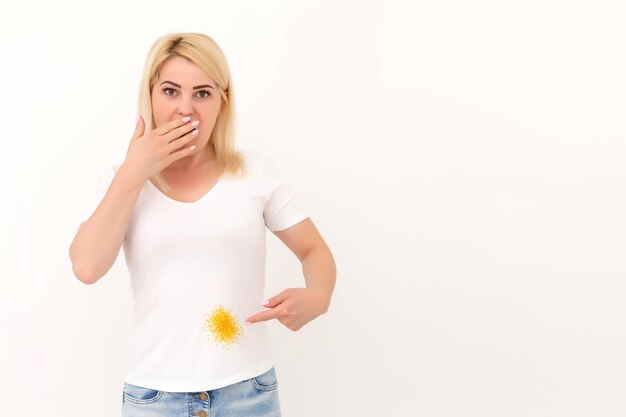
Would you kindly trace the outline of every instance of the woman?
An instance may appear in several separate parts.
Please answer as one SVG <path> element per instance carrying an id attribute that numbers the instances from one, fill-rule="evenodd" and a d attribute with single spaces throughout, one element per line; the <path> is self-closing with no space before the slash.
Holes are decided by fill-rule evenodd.
<path id="1" fill-rule="evenodd" d="M 226 57 L 212 38 L 198 33 L 173 33 L 159 38 L 149 50 L 140 89 L 138 122 L 123 163 L 110 165 L 103 173 L 84 211 L 82 222 L 69 250 L 75 276 L 86 284 L 94 284 L 110 269 L 123 245 L 135 301 L 134 322 L 127 345 L 127 361 L 122 398 L 122 415 L 181 416 L 233 415 L 280 416 L 277 382 L 265 321 L 275 318 L 294 332 L 328 310 L 337 272 L 332 254 L 275 162 L 258 150 L 235 148 L 235 107 L 232 81 Z M 263 302 L 266 227 L 285 243 L 302 263 L 306 288 L 289 288 Z"/>

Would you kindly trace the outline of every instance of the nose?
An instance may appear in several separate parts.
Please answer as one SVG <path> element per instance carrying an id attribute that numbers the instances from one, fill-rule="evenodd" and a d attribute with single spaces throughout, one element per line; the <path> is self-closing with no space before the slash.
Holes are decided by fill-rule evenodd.
<path id="1" fill-rule="evenodd" d="M 182 98 L 179 102 L 179 107 L 178 111 L 181 116 L 193 116 L 193 107 L 192 98 L 190 98 L 184 97 L 186 98 Z"/>

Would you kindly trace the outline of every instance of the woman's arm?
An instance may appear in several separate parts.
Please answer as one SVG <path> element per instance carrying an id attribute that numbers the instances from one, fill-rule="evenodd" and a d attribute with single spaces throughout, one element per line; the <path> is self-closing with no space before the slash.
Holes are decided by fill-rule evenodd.
<path id="1" fill-rule="evenodd" d="M 77 233 L 69 248 L 69 254 L 75 276 L 82 282 L 86 284 L 93 284 L 106 274 L 115 261 L 120 250 L 133 209 L 143 184 L 130 176 L 125 165 L 121 164 L 114 177 L 109 188 L 99 205 L 89 219 L 81 223 Z"/>
<path id="2" fill-rule="evenodd" d="M 334 290 L 336 279 L 336 266 L 333 255 L 325 242 L 323 245 L 317 246 L 307 253 L 302 262 L 302 268 L 305 279 L 307 289 L 315 291 L 319 296 L 319 302 L 322 307 L 322 311 L 326 313 L 330 305 L 332 294 Z"/>
<path id="3" fill-rule="evenodd" d="M 269 309 L 248 317 L 246 322 L 250 324 L 275 318 L 291 330 L 296 331 L 315 318 L 327 312 L 329 308 L 336 281 L 336 265 L 332 253 L 315 226 L 310 217 L 284 230 L 273 233 L 300 259 L 307 288 L 287 288 L 277 295 L 268 299 L 268 303 L 262 305 Z"/>
<path id="4" fill-rule="evenodd" d="M 329 306 L 336 279 L 336 265 L 332 253 L 310 217 L 284 230 L 275 232 L 274 233 L 297 257 L 300 261 L 307 288 L 315 291 L 319 293 L 325 311 Z"/>

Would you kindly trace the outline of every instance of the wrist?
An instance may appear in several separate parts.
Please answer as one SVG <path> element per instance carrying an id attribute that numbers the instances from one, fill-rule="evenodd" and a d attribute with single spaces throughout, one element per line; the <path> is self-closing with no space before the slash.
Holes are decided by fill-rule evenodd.
<path id="1" fill-rule="evenodd" d="M 141 188 L 147 179 L 137 175 L 132 168 L 133 167 L 128 166 L 126 162 L 125 162 L 120 165 L 118 172 L 120 176 L 124 178 L 124 183 L 128 185 L 133 188 Z"/>

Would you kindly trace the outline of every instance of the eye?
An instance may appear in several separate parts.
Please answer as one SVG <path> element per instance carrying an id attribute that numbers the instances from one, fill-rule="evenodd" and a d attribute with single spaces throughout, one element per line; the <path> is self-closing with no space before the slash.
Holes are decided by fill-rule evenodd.
<path id="1" fill-rule="evenodd" d="M 203 98 L 207 98 L 211 96 L 212 95 L 209 91 L 205 90 L 201 90 L 197 92 L 200 93 L 204 93 L 208 94 L 202 97 Z M 166 95 L 172 96 L 174 94 L 168 94 L 167 92 L 168 90 L 175 91 L 177 91 L 172 88 L 167 88 L 167 87 L 162 90 L 165 94 Z"/>

